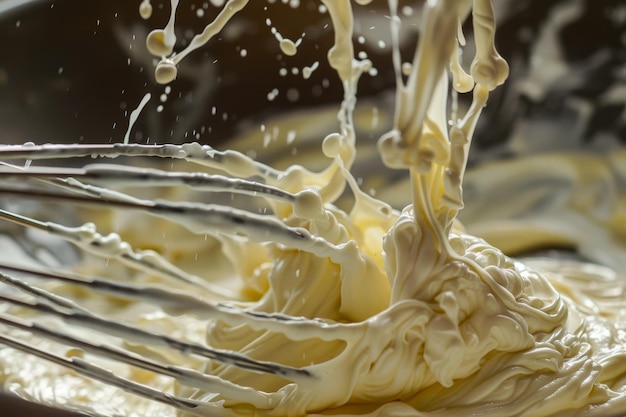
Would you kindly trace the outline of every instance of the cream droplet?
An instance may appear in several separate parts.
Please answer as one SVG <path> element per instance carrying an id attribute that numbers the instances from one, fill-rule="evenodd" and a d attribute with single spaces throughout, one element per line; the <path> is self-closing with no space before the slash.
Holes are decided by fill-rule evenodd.
<path id="1" fill-rule="evenodd" d="M 165 60 L 160 62 L 157 66 L 155 70 L 155 76 L 157 83 L 162 84 L 167 84 L 175 80 L 177 76 L 177 70 L 176 66 L 173 62 Z"/>
<path id="2" fill-rule="evenodd" d="M 145 20 L 149 19 L 151 17 L 153 8 L 149 0 L 143 0 L 139 7 L 139 13 L 141 17 Z"/>
<path id="3" fill-rule="evenodd" d="M 319 62 L 317 61 L 316 61 L 309 67 L 304 67 L 302 73 L 304 79 L 309 79 L 312 74 L 319 66 Z"/>
<path id="4" fill-rule="evenodd" d="M 297 52 L 297 48 L 295 44 L 292 40 L 285 38 L 283 38 L 280 42 L 280 48 L 283 53 L 288 56 L 294 56 Z"/>
<path id="5" fill-rule="evenodd" d="M 159 57 L 167 56 L 171 54 L 173 50 L 172 46 L 168 46 L 165 41 L 165 31 L 161 29 L 155 29 L 147 36 L 146 41 L 146 45 L 149 52 L 153 55 Z"/>
<path id="6" fill-rule="evenodd" d="M 322 213 L 322 208 L 323 206 L 321 197 L 318 191 L 314 189 L 306 189 L 297 193 L 295 197 L 296 197 L 294 204 L 294 213 L 299 217 L 309 219 L 319 218 Z"/>
<path id="7" fill-rule="evenodd" d="M 334 158 L 338 154 L 340 150 L 340 146 L 341 136 L 337 133 L 332 133 L 325 137 L 322 143 L 322 150 L 325 156 L 330 158 Z"/>

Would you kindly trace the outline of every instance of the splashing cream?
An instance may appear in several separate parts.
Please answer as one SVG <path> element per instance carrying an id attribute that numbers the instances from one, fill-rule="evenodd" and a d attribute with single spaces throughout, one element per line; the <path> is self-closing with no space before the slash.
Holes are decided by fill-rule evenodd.
<path id="1" fill-rule="evenodd" d="M 423 3 L 419 40 L 411 64 L 400 64 L 397 3 L 389 1 L 396 84 L 394 127 L 377 142 L 380 156 L 388 167 L 407 171 L 412 203 L 400 211 L 362 191 L 350 171 L 356 159 L 354 114 L 359 76 L 373 67 L 371 61 L 354 57 L 352 3 L 348 0 L 321 0 L 331 19 L 336 39 L 327 57 L 345 89 L 336 131 L 321 142 L 328 167 L 314 172 L 296 164 L 280 171 L 243 154 L 199 144 L 30 145 L 0 147 L 0 159 L 34 161 L 26 168 L 4 162 L 0 171 L 5 182 L 0 193 L 25 199 L 50 199 L 78 204 L 98 222 L 71 226 L 2 208 L 0 218 L 29 230 L 39 239 L 46 235 L 77 248 L 81 261 L 70 269 L 50 268 L 18 244 L 2 255 L 1 323 L 0 376 L 6 389 L 31 400 L 97 415 L 302 416 L 609 416 L 626 410 L 626 338 L 623 328 L 623 285 L 612 270 L 591 264 L 535 261 L 532 267 L 509 258 L 482 239 L 467 234 L 456 218 L 463 205 L 462 185 L 473 131 L 491 92 L 505 81 L 509 67 L 494 48 L 495 20 L 490 0 L 434 0 Z M 248 0 L 226 0 L 216 18 L 181 51 L 174 53 L 177 0 L 172 0 L 168 26 L 149 33 L 147 49 L 160 59 L 155 73 L 158 83 L 174 82 L 179 62 L 219 33 Z M 114 158 L 122 156 L 176 161 L 167 171 L 158 165 L 85 164 L 77 168 L 45 167 L 37 162 L 81 157 Z M 460 43 L 464 43 L 460 25 L 472 13 L 476 54 L 467 74 L 458 62 Z M 237 209 L 225 199 L 192 199 L 208 192 L 249 197 L 250 202 Z M 451 96 L 471 91 L 474 99 L 463 115 L 449 103 Z M 334 204 L 347 188 L 355 200 L 346 212 Z M 285 54 L 297 54 L 297 44 L 276 35 Z M 148 20 L 153 7 L 145 0 L 140 4 L 140 16 Z M 115 226 L 121 233 L 101 234 L 98 227 Z M 194 256 L 195 273 L 185 269 Z M 489 177 L 483 174 L 471 180 L 480 183 Z M 26 180 L 26 188 L 11 185 Z"/>

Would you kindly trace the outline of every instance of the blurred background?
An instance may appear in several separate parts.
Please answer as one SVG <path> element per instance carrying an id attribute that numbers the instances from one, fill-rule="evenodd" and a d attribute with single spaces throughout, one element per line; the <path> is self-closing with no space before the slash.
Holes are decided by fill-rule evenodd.
<path id="1" fill-rule="evenodd" d="M 153 1 L 153 17 L 144 22 L 138 15 L 138 1 L 24 0 L 0 0 L 0 36 L 5 40 L 0 46 L 0 143 L 47 142 L 86 143 L 122 141 L 128 124 L 128 116 L 147 91 L 154 95 L 134 129 L 131 141 L 156 143 L 198 140 L 207 143 L 219 143 L 271 116 L 295 110 L 336 104 L 343 94 L 336 76 L 327 64 L 325 54 L 333 40 L 328 14 L 319 12 L 319 1 L 301 0 L 296 10 L 284 1 L 253 1 L 235 17 L 234 21 L 207 46 L 189 55 L 180 65 L 178 78 L 166 95 L 166 87 L 155 84 L 153 74 L 155 59 L 146 51 L 144 38 L 151 29 L 164 27 L 169 17 L 169 1 Z M 504 144 L 532 131 L 558 126 L 561 131 L 537 147 L 589 146 L 595 142 L 625 141 L 626 133 L 624 94 L 626 87 L 626 4 L 620 0 L 556 0 L 545 2 L 526 0 L 500 0 L 496 3 L 499 26 L 496 46 L 511 66 L 510 81 L 493 95 L 476 137 L 477 151 L 491 147 L 505 154 Z M 373 60 L 376 76 L 364 75 L 359 84 L 360 99 L 383 95 L 395 85 L 389 57 L 390 43 L 385 0 L 375 0 L 368 6 L 354 6 L 357 16 L 355 35 L 358 39 L 356 52 Z M 178 51 L 220 10 L 207 1 L 182 1 L 177 14 Z M 398 10 L 402 20 L 404 60 L 409 60 L 414 47 L 420 2 L 402 1 Z M 305 34 L 296 56 L 284 56 L 270 30 L 274 25 L 283 36 L 295 40 Z M 306 81 L 302 75 L 302 69 L 318 60 L 319 66 Z M 380 113 L 391 113 L 391 104 L 381 106 Z M 471 20 L 464 26 L 471 41 Z M 278 92 L 271 101 L 267 95 L 275 88 Z M 508 145 L 517 151 L 521 144 Z"/>
<path id="2" fill-rule="evenodd" d="M 110 143 L 123 141 L 130 113 L 148 91 L 153 95 L 131 132 L 130 142 L 155 143 L 199 141 L 223 148 L 225 142 L 281 166 L 318 149 L 324 135 L 337 129 L 336 112 L 342 96 L 341 84 L 326 62 L 326 52 L 333 42 L 332 26 L 318 1 L 300 0 L 297 10 L 284 1 L 253 0 L 214 40 L 182 61 L 177 81 L 168 87 L 155 84 L 153 72 L 156 61 L 145 49 L 145 37 L 151 29 L 164 27 L 169 17 L 169 1 L 153 1 L 153 16 L 144 22 L 138 12 L 140 1 L 90 0 L 0 0 L 0 133 L 0 144 L 41 143 Z M 576 149 L 601 150 L 619 148 L 626 140 L 626 3 L 622 0 L 500 0 L 496 2 L 498 22 L 497 47 L 510 64 L 510 81 L 493 94 L 478 127 L 470 164 L 535 153 Z M 390 39 L 384 0 L 374 0 L 368 7 L 355 4 L 357 53 L 372 60 L 374 69 L 359 82 L 358 140 L 369 146 L 391 125 L 394 79 L 390 56 Z M 213 1 L 181 1 L 177 15 L 178 51 L 220 11 Z M 403 59 L 409 60 L 415 46 L 421 1 L 401 1 Z M 2 395 L 0 406 L 6 416 L 61 416 Z M 274 27 L 286 38 L 303 40 L 295 56 L 284 55 L 270 29 Z M 355 168 L 359 177 L 371 176 L 379 167 L 375 153 L 364 158 Z M 319 66 L 306 80 L 302 71 L 317 62 Z M 471 40 L 471 20 L 463 27 Z M 468 47 L 466 57 L 473 55 Z"/>

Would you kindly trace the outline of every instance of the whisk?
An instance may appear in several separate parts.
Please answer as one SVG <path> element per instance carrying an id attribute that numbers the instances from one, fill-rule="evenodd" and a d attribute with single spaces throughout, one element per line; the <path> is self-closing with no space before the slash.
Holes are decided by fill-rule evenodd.
<path id="1" fill-rule="evenodd" d="M 25 262 L 0 260 L 1 302 L 0 322 L 7 330 L 0 335 L 1 344 L 68 368 L 75 373 L 196 416 L 276 415 L 299 416 L 348 405 L 344 413 L 351 414 L 350 403 L 359 402 L 360 412 L 386 416 L 455 406 L 454 417 L 478 408 L 494 411 L 491 402 L 465 403 L 475 386 L 499 387 L 493 382 L 508 374 L 512 394 L 518 384 L 535 383 L 537 396 L 552 395 L 560 384 L 545 384 L 526 372 L 528 354 L 547 333 L 540 345 L 563 360 L 557 374 L 568 376 L 574 385 L 598 376 L 579 351 L 576 338 L 564 339 L 559 326 L 568 314 L 567 305 L 541 275 L 511 260 L 480 239 L 459 235 L 455 229 L 440 242 L 437 231 L 417 224 L 411 207 L 401 213 L 361 192 L 339 157 L 317 174 L 296 166 L 280 172 L 237 152 L 219 151 L 205 145 L 118 145 L 29 145 L 0 147 L 0 160 L 28 160 L 27 168 L 5 162 L 0 169 L 2 195 L 27 200 L 131 210 L 167 219 L 196 233 L 212 236 L 220 245 L 207 244 L 214 257 L 228 259 L 240 280 L 240 288 L 222 288 L 215 279 L 222 273 L 206 269 L 204 275 L 192 275 L 155 251 L 136 249 L 115 233 L 102 235 L 92 223 L 72 227 L 47 220 L 24 214 L 30 207 L 2 208 L 0 216 L 6 222 L 47 233 L 78 248 L 85 261 L 72 267 L 49 267 L 51 261 L 21 241 L 32 257 Z M 83 157 L 158 157 L 205 165 L 199 172 L 112 164 L 88 164 L 75 168 L 33 165 L 34 160 Z M 208 203 L 148 198 L 132 185 L 225 192 L 252 196 L 243 209 L 226 203 Z M 346 213 L 330 204 L 347 184 L 353 192 L 359 209 Z M 535 403 L 531 401 L 508 401 L 502 406 L 516 415 Z M 554 372 L 542 352 L 536 372 Z M 36 339 L 59 342 L 60 350 L 39 347 Z M 94 402 L 73 407 L 93 413 Z M 93 258 L 105 258 L 105 266 L 99 269 Z M 500 358 L 481 366 L 487 355 Z M 156 374 L 170 379 L 169 386 L 156 378 Z M 438 253 L 428 249 L 440 246 L 445 248 Z M 108 359 L 103 364 L 92 355 Z M 421 268 L 407 268 L 402 261 Z M 9 228 L 13 238 L 21 234 Z M 383 265 L 383 246 L 388 258 Z M 211 173 L 216 169 L 228 175 Z"/>
<path id="2" fill-rule="evenodd" d="M 27 301 L 5 290 L 0 297 L 3 303 L 59 317 L 69 324 L 94 329 L 138 343 L 166 348 L 199 356 L 252 371 L 277 375 L 292 380 L 316 378 L 307 368 L 298 368 L 256 360 L 227 350 L 213 349 L 207 346 L 152 332 L 98 316 L 65 297 L 59 296 L 16 277 L 15 274 L 66 283 L 106 294 L 155 303 L 171 315 L 192 314 L 203 320 L 222 320 L 233 325 L 246 323 L 253 328 L 274 328 L 282 322 L 291 321 L 317 327 L 322 324 L 292 317 L 251 312 L 233 305 L 205 301 L 203 295 L 224 297 L 223 290 L 198 277 L 185 272 L 154 252 L 135 250 L 116 235 L 103 236 L 97 232 L 93 224 L 71 227 L 35 219 L 2 209 L 0 218 L 30 228 L 39 229 L 71 242 L 83 251 L 121 262 L 138 271 L 184 282 L 197 289 L 198 297 L 153 287 L 134 286 L 109 279 L 93 278 L 62 272 L 51 272 L 43 265 L 39 268 L 19 266 L 2 261 L 2 283 L 32 297 Z M 205 234 L 223 232 L 242 235 L 252 240 L 263 241 L 271 234 L 271 239 L 293 248 L 301 248 L 321 254 L 339 253 L 335 246 L 308 233 L 305 229 L 287 226 L 276 218 L 218 205 L 144 200 L 104 188 L 77 181 L 152 185 L 185 185 L 199 189 L 257 195 L 294 205 L 316 201 L 313 192 L 294 194 L 257 182 L 201 173 L 167 172 L 154 169 L 142 169 L 113 165 L 87 166 L 83 168 L 30 168 L 21 170 L 6 163 L 2 168 L 3 185 L 1 195 L 53 200 L 64 204 L 103 205 L 110 207 L 141 210 L 173 219 L 185 219 L 191 229 L 202 227 Z M 198 371 L 155 362 L 124 350 L 74 337 L 66 333 L 4 311 L 0 320 L 3 324 L 105 356 L 115 360 L 175 378 L 182 383 L 213 390 L 235 398 L 250 395 L 250 391 Z M 2 159 L 71 157 L 89 155 L 154 155 L 162 157 L 184 157 L 218 164 L 229 158 L 229 154 L 203 150 L 200 146 L 129 146 L 45 146 L 31 149 L 24 147 L 2 147 Z M 7 335 L 1 335 L 2 343 L 23 351 L 69 367 L 77 372 L 187 411 L 207 406 L 191 400 L 176 397 L 115 376 L 79 358 L 64 358 Z M 268 176 L 270 170 L 248 159 L 250 168 Z M 33 183 L 47 185 L 44 189 L 34 187 Z M 256 398 L 257 406 L 268 401 Z"/>
<path id="3" fill-rule="evenodd" d="M 338 157 L 318 174 L 299 167 L 279 171 L 241 154 L 192 143 L 180 145 L 79 145 L 7 146 L 0 149 L 1 192 L 8 204 L 0 210 L 0 219 L 29 231 L 8 230 L 28 260 L 23 263 L 2 261 L 2 322 L 9 330 L 1 336 L 0 343 L 66 367 L 80 374 L 195 415 L 233 415 L 252 409 L 289 415 L 346 403 L 348 395 L 320 382 L 335 374 L 339 382 L 350 377 L 341 371 L 346 362 L 367 364 L 367 355 L 356 355 L 345 347 L 361 340 L 370 327 L 389 333 L 387 328 L 354 322 L 374 317 L 388 305 L 389 288 L 381 257 L 381 240 L 366 236 L 363 230 L 372 231 L 378 239 L 392 224 L 400 213 L 362 193 L 348 171 L 353 163 Z M 143 213 L 126 221 L 135 229 L 143 214 L 163 218 L 194 235 L 207 236 L 203 256 L 212 251 L 217 263 L 229 263 L 230 272 L 208 270 L 192 273 L 177 265 L 175 258 L 189 254 L 138 249 L 116 233 L 102 234 L 95 224 L 69 225 L 47 219 L 60 214 L 72 218 L 74 205 L 87 209 Z M 167 392 L 119 375 L 83 358 L 83 351 L 174 379 L 179 386 Z M 80 157 L 104 158 L 141 157 L 181 160 L 203 166 L 199 173 L 162 164 L 158 168 L 112 164 L 80 165 L 70 168 L 67 159 Z M 141 327 L 131 313 L 104 314 L 133 304 L 145 308 L 146 303 L 156 306 L 141 316 L 165 314 L 169 319 L 200 330 L 171 335 Z M 350 216 L 331 205 L 349 184 L 369 221 L 367 228 L 356 227 Z M 19 330 L 61 343 L 61 355 L 23 339 Z M 65 240 L 78 249 L 78 265 L 67 265 L 54 251 Z M 167 187 L 173 196 L 186 195 L 185 186 L 192 190 L 181 202 L 150 196 L 151 189 Z M 63 213 L 47 213 L 40 205 L 28 216 L 28 199 L 61 206 Z M 29 237 L 43 231 L 54 238 L 43 252 Z M 240 278 L 239 288 L 224 288 L 215 282 L 229 273 Z M 248 196 L 242 208 L 227 199 L 237 195 Z M 153 233 L 158 223 L 152 220 L 139 234 Z M 230 2 L 221 13 L 233 13 L 231 5 L 248 2 Z M 27 160 L 24 169 L 11 163 L 16 160 Z M 103 258 L 107 267 L 98 269 L 96 258 Z M 44 167 L 35 166 L 39 160 L 55 161 Z M 121 338 L 124 348 L 107 344 Z M 194 199 L 206 192 L 214 193 L 209 198 Z M 187 323 L 189 316 L 202 325 Z M 16 198 L 20 201 L 17 207 L 10 205 Z M 48 315 L 65 322 L 60 325 Z"/>

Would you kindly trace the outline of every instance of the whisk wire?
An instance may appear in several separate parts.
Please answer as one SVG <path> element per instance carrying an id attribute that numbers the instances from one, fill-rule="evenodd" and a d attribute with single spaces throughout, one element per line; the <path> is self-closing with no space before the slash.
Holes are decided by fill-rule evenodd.
<path id="1" fill-rule="evenodd" d="M 261 372 L 280 375 L 288 379 L 295 379 L 312 376 L 308 370 L 255 360 L 234 352 L 210 348 L 199 344 L 178 339 L 162 334 L 152 332 L 117 321 L 108 320 L 86 310 L 82 308 L 75 309 L 72 302 L 63 297 L 46 295 L 42 301 L 39 297 L 33 301 L 24 301 L 8 295 L 0 294 L 0 301 L 16 306 L 33 310 L 58 317 L 70 324 L 98 331 L 110 336 L 115 336 L 141 344 L 176 350 L 184 354 L 192 354 L 252 371 Z M 25 282 L 4 274 L 3 281 L 19 289 L 27 288 L 29 294 L 33 295 L 46 290 L 37 290 Z"/>
<path id="2" fill-rule="evenodd" d="M 13 337 L 0 334 L 0 343 L 25 353 L 44 359 L 72 370 L 79 374 L 121 389 L 130 393 L 174 407 L 180 410 L 200 416 L 205 415 L 207 409 L 211 410 L 211 415 L 218 417 L 226 417 L 232 415 L 227 410 L 212 402 L 194 400 L 170 394 L 143 384 L 121 377 L 106 369 L 77 357 L 67 358 L 20 341 Z M 19 324 L 6 320 L 3 316 L 0 321 L 9 324 L 19 327 Z M 99 353 L 104 352 L 100 348 Z"/>

